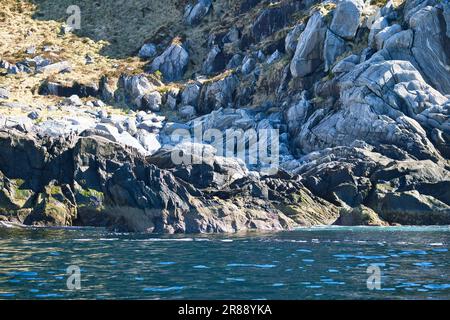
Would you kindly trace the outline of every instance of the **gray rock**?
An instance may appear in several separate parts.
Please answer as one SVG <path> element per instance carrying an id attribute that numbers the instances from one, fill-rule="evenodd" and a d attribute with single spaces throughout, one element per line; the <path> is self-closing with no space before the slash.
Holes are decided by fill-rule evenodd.
<path id="1" fill-rule="evenodd" d="M 296 51 L 290 65 L 291 73 L 294 77 L 304 77 L 314 72 L 322 63 L 324 42 L 326 33 L 326 26 L 323 20 L 323 18 L 320 12 L 316 12 L 309 20 L 305 29 L 300 36 L 296 50 Z"/>
<path id="2" fill-rule="evenodd" d="M 85 63 L 86 65 L 93 64 L 95 61 L 93 57 L 94 56 L 92 56 L 88 54 L 85 57 Z"/>
<path id="3" fill-rule="evenodd" d="M 378 33 L 375 37 L 375 42 L 377 50 L 381 50 L 383 47 L 385 42 L 391 37 L 400 33 L 402 30 L 401 26 L 397 24 L 393 25 L 385 28 Z"/>
<path id="4" fill-rule="evenodd" d="M 166 95 L 165 101 L 165 105 L 172 110 L 175 110 L 177 106 L 178 102 L 179 90 L 177 89 L 178 90 L 169 91 Z"/>
<path id="5" fill-rule="evenodd" d="M 5 88 L 0 87 L 0 99 L 9 99 L 10 95 L 10 91 Z"/>
<path id="6" fill-rule="evenodd" d="M 343 75 L 338 82 L 339 92 L 338 110 L 316 110 L 300 128 L 300 133 L 294 140 L 296 145 L 306 153 L 336 146 L 350 145 L 356 140 L 361 140 L 375 146 L 383 144 L 388 144 L 396 146 L 419 159 L 440 159 L 439 153 L 428 139 L 425 131 L 417 122 L 403 113 L 399 104 L 395 105 L 396 95 L 394 88 L 396 83 L 416 81 L 424 82 L 420 74 L 408 61 L 378 61 L 373 58 L 368 61 L 355 67 L 352 71 Z"/>
<path id="7" fill-rule="evenodd" d="M 351 55 L 339 61 L 333 68 L 332 71 L 335 74 L 341 73 L 345 73 L 350 71 L 359 63 L 360 59 L 361 58 L 357 55 Z"/>
<path id="8" fill-rule="evenodd" d="M 137 132 L 137 127 L 135 119 L 131 118 L 126 119 L 124 123 L 123 122 L 124 127 L 128 133 L 129 133 L 134 136 Z"/>
<path id="9" fill-rule="evenodd" d="M 339 2 L 335 11 L 333 15 L 333 18 L 330 26 L 330 30 L 335 34 L 340 37 L 348 40 L 352 40 L 355 36 L 357 31 L 360 24 L 361 15 L 364 4 L 361 0 L 345 0 Z"/>
<path id="10" fill-rule="evenodd" d="M 162 74 L 165 81 L 175 81 L 180 80 L 183 76 L 187 68 L 189 61 L 189 55 L 185 48 L 181 44 L 177 43 L 172 43 L 161 55 L 154 59 L 151 65 L 151 71 L 153 72 L 160 71 Z"/>
<path id="11" fill-rule="evenodd" d="M 200 22 L 209 12 L 212 6 L 212 1 L 210 0 L 198 0 L 197 4 L 193 5 L 188 4 L 185 9 L 184 16 L 184 20 L 187 24 L 191 25 L 195 25 L 200 23 Z"/>
<path id="12" fill-rule="evenodd" d="M 266 63 L 268 64 L 272 64 L 282 58 L 282 54 L 277 50 L 267 59 Z"/>
<path id="13" fill-rule="evenodd" d="M 37 111 L 33 111 L 27 115 L 28 117 L 29 118 L 33 120 L 37 120 L 40 116 L 40 115 Z"/>
<path id="14" fill-rule="evenodd" d="M 4 69 L 8 69 L 8 68 L 10 64 L 8 61 L 1 59 L 0 60 L 0 68 Z"/>
<path id="15" fill-rule="evenodd" d="M 71 70 L 71 66 L 69 62 L 67 61 L 61 61 L 63 62 L 59 62 L 47 65 L 37 67 L 35 71 L 39 73 L 50 74 L 55 74 L 63 72 L 70 72 Z"/>
<path id="16" fill-rule="evenodd" d="M 235 54 L 229 61 L 226 67 L 228 69 L 234 69 L 238 67 L 242 64 L 243 59 L 241 55 L 239 54 Z"/>
<path id="17" fill-rule="evenodd" d="M 235 92 L 239 83 L 238 78 L 233 74 L 208 84 L 204 84 L 201 90 L 200 96 L 199 103 L 197 107 L 197 111 L 201 114 L 205 114 L 223 107 L 227 107 L 233 100 Z"/>
<path id="18" fill-rule="evenodd" d="M 150 82 L 148 78 L 143 74 L 131 76 L 123 74 L 119 77 L 118 88 L 115 93 L 115 97 L 117 101 L 123 100 L 124 103 L 133 107 L 141 108 L 142 97 L 156 90 L 156 86 Z"/>
<path id="19" fill-rule="evenodd" d="M 182 93 L 181 98 L 182 96 L 182 104 L 185 105 L 191 105 L 195 107 L 198 105 L 198 102 L 200 94 L 201 84 L 199 83 L 193 82 L 195 83 L 189 83 L 185 88 Z"/>
<path id="20" fill-rule="evenodd" d="M 146 110 L 154 112 L 159 112 L 161 107 L 162 102 L 162 98 L 160 93 L 155 91 L 150 93 L 146 94 L 141 98 L 140 107 L 142 110 Z"/>
<path id="21" fill-rule="evenodd" d="M 95 100 L 94 99 L 93 104 L 95 107 L 101 107 L 99 108 L 105 107 L 105 103 L 101 100 Z"/>
<path id="22" fill-rule="evenodd" d="M 408 22 L 415 13 L 424 8 L 427 6 L 433 6 L 437 3 L 436 2 L 435 0 L 408 0 L 405 2 L 404 11 L 404 21 Z"/>
<path id="23" fill-rule="evenodd" d="M 376 49 L 377 45 L 376 44 L 376 35 L 382 30 L 388 27 L 390 25 L 389 24 L 388 20 L 384 17 L 379 17 L 370 27 L 370 31 L 368 40 L 369 44 L 369 48 Z"/>
<path id="24" fill-rule="evenodd" d="M 161 148 L 161 145 L 156 134 L 154 133 L 149 132 L 145 130 L 138 130 L 136 137 L 139 142 L 147 152 L 150 155 L 154 154 L 157 151 Z"/>
<path id="25" fill-rule="evenodd" d="M 36 48 L 35 46 L 31 46 L 29 47 L 25 50 L 26 54 L 32 55 L 33 54 L 36 52 Z"/>
<path id="26" fill-rule="evenodd" d="M 204 62 L 202 70 L 204 74 L 209 75 L 216 73 L 223 70 L 225 67 L 227 63 L 226 58 L 222 51 L 218 45 L 214 45 L 213 47 L 208 54 L 206 59 Z"/>
<path id="27" fill-rule="evenodd" d="M 156 46 L 152 43 L 147 43 L 143 45 L 139 51 L 138 56 L 143 59 L 148 59 L 152 58 L 156 55 L 157 51 Z"/>
<path id="28" fill-rule="evenodd" d="M 254 58 L 247 56 L 246 56 L 243 61 L 243 64 L 241 70 L 244 75 L 248 75 L 249 74 L 255 69 L 256 65 L 256 61 Z"/>
<path id="29" fill-rule="evenodd" d="M 287 35 L 285 41 L 285 50 L 288 54 L 292 55 L 295 53 L 298 42 L 298 40 L 301 34 L 304 30 L 305 26 L 302 22 L 301 24 L 297 24 Z"/>
<path id="30" fill-rule="evenodd" d="M 325 68 L 325 72 L 329 71 L 329 70 L 333 65 L 336 61 L 338 57 L 344 54 L 346 50 L 346 46 L 345 41 L 334 33 L 328 30 L 326 36 L 324 47 L 324 54 Z"/>
<path id="31" fill-rule="evenodd" d="M 443 4 L 444 6 L 443 15 L 444 13 L 444 17 L 446 24 L 446 28 L 447 26 L 446 32 L 447 38 L 450 38 L 450 3 Z"/>
<path id="32" fill-rule="evenodd" d="M 190 120 L 196 116 L 196 111 L 194 106 L 186 105 L 179 109 L 179 113 L 182 118 L 188 120 Z"/>
<path id="33" fill-rule="evenodd" d="M 240 37 L 240 32 L 238 28 L 234 27 L 232 27 L 225 36 L 223 40 L 221 41 L 224 43 L 234 43 L 238 41 Z"/>
<path id="34" fill-rule="evenodd" d="M 82 100 L 76 95 L 73 95 L 69 97 L 64 99 L 62 102 L 63 105 L 70 106 L 82 106 L 83 104 Z"/>
<path id="35" fill-rule="evenodd" d="M 429 83 L 436 89 L 445 94 L 450 94 L 450 82 L 448 61 L 450 61 L 450 54 L 448 51 L 448 45 L 446 46 L 442 40 L 446 35 L 446 30 L 442 29 L 442 25 L 440 21 L 438 10 L 432 7 L 426 7 L 416 12 L 411 18 L 409 23 L 414 32 L 414 42 L 411 50 L 415 59 L 420 67 L 421 71 Z"/>
<path id="36" fill-rule="evenodd" d="M 409 29 L 410 30 L 405 30 L 397 33 L 393 35 L 386 40 L 385 39 L 383 48 L 388 50 L 392 56 L 394 56 L 398 55 L 398 51 L 404 49 L 408 50 L 412 47 L 413 43 L 413 35 L 414 37 L 413 31 Z"/>

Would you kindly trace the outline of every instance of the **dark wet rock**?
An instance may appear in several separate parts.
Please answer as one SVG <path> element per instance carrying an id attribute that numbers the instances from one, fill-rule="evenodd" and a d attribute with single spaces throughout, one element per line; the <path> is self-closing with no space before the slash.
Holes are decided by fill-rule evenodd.
<path id="1" fill-rule="evenodd" d="M 277 175 L 260 179 L 250 178 L 243 167 L 236 160 L 213 157 L 209 163 L 187 166 L 170 165 L 170 153 L 160 153 L 146 159 L 133 151 L 97 136 L 82 137 L 70 143 L 66 140 L 49 140 L 43 144 L 23 135 L 11 131 L 0 135 L 0 146 L 2 153 L 0 160 L 1 182 L 3 186 L 0 199 L 11 211 L 7 214 L 2 211 L 0 215 L 8 220 L 33 225 L 84 225 L 105 226 L 117 230 L 173 233 L 180 232 L 233 232 L 241 230 L 276 230 L 289 229 L 298 224 L 313 225 L 324 222 L 330 223 L 337 218 L 337 209 L 323 200 L 319 200 L 289 175 Z M 21 162 L 21 169 L 7 160 L 11 157 L 27 159 Z"/>
<path id="2" fill-rule="evenodd" d="M 81 84 L 77 82 L 70 84 L 65 84 L 54 82 L 48 81 L 44 81 L 40 86 L 38 92 L 41 95 L 53 95 L 63 97 L 69 97 L 73 95 L 76 95 L 80 97 L 95 97 L 99 95 L 99 89 L 98 84 L 93 83 L 91 84 Z"/>

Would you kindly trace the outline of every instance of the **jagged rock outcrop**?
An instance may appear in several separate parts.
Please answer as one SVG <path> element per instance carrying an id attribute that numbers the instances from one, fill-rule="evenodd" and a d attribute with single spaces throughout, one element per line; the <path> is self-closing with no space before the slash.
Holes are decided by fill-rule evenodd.
<path id="1" fill-rule="evenodd" d="M 153 72 L 159 71 L 162 73 L 164 80 L 168 82 L 180 80 L 183 76 L 187 68 L 189 61 L 189 54 L 187 50 L 183 46 L 183 45 L 175 40 L 161 55 L 155 58 L 151 64 L 150 70 Z"/>
<path id="2" fill-rule="evenodd" d="M 11 209 L 6 213 L 0 213 L 11 221 L 34 225 L 69 225 L 73 223 L 108 226 L 118 230 L 174 233 L 179 232 L 230 232 L 255 229 L 264 230 L 288 229 L 298 224 L 307 225 L 334 221 L 338 210 L 328 203 L 313 196 L 300 182 L 289 175 L 281 175 L 257 178 L 247 174 L 246 169 L 232 160 L 213 156 L 210 164 L 182 166 L 171 165 L 171 152 L 165 151 L 146 159 L 131 149 L 126 150 L 121 145 L 95 136 L 78 139 L 70 142 L 48 140 L 45 147 L 34 139 L 10 130 L 0 136 L 0 145 L 4 155 L 8 157 L 24 158 L 20 169 L 4 157 L 0 158 L 1 180 L 4 186 L 1 196 L 3 207 Z M 54 148 L 60 148 L 58 152 L 47 153 Z M 22 182 L 27 175 L 26 182 Z"/>

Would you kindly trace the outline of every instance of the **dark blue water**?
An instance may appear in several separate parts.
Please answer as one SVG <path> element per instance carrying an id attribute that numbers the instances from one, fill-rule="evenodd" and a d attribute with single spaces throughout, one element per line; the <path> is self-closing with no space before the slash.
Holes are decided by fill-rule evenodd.
<path id="1" fill-rule="evenodd" d="M 0 229 L 0 299 L 204 299 L 450 299 L 450 255 L 448 250 L 450 237 L 450 227 L 415 227 L 373 228 L 361 227 L 357 228 L 321 228 L 269 234 L 251 233 L 237 235 L 193 236 L 158 236 L 142 234 L 114 234 L 99 230 L 87 229 L 51 230 L 47 229 L 29 230 Z M 367 268 L 373 264 L 381 271 L 381 289 L 372 291 L 367 288 Z M 67 268 L 72 265 L 80 267 L 81 289 L 73 291 L 67 288 Z"/>

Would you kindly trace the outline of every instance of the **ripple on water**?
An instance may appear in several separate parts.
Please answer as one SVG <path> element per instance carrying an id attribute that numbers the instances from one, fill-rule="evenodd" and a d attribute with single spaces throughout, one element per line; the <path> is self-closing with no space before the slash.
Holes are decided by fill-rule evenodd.
<path id="1" fill-rule="evenodd" d="M 171 265 L 177 264 L 175 263 L 177 262 L 169 261 L 161 261 L 163 262 L 159 262 L 158 265 L 166 266 Z"/>
<path id="2" fill-rule="evenodd" d="M 148 292 L 165 292 L 176 291 L 180 291 L 184 289 L 184 286 L 173 286 L 169 287 L 149 287 L 143 288 L 143 291 Z"/>
<path id="3" fill-rule="evenodd" d="M 247 280 L 244 278 L 226 278 L 226 281 L 233 282 L 244 282 Z"/>
<path id="4" fill-rule="evenodd" d="M 430 284 L 422 286 L 427 289 L 434 290 L 443 290 L 450 289 L 450 284 Z"/>
<path id="5" fill-rule="evenodd" d="M 433 263 L 429 262 L 420 262 L 416 263 L 413 263 L 413 265 L 424 268 L 428 268 L 433 266 Z"/>
<path id="6" fill-rule="evenodd" d="M 246 267 L 263 268 L 272 268 L 276 267 L 276 265 L 270 264 L 250 264 L 234 263 L 230 263 L 232 264 L 227 264 L 227 267 Z"/>

